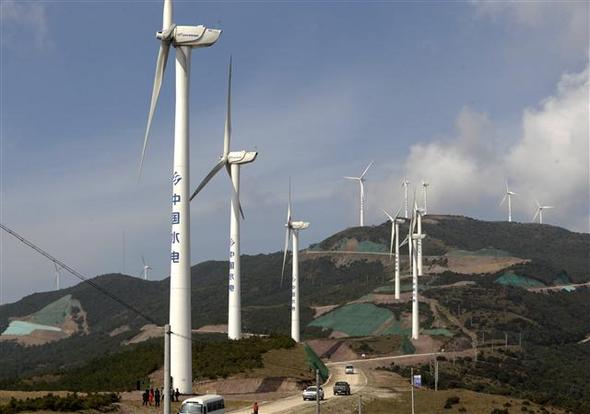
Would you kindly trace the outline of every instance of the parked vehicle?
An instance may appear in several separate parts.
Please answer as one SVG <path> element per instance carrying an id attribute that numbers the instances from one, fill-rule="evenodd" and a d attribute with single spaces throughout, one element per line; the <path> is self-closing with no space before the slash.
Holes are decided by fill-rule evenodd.
<path id="1" fill-rule="evenodd" d="M 222 396 L 213 394 L 209 394 L 187 399 L 182 402 L 179 412 L 179 414 L 225 414 L 224 400 Z"/>
<path id="2" fill-rule="evenodd" d="M 345 368 L 345 374 L 354 374 L 354 367 L 351 365 L 347 365 Z"/>
<path id="3" fill-rule="evenodd" d="M 345 381 L 339 381 L 335 383 L 333 390 L 334 395 L 350 395 L 351 391 L 349 383 Z"/>
<path id="4" fill-rule="evenodd" d="M 319 393 L 316 386 L 309 386 L 304 390 L 302 395 L 304 401 L 309 400 L 317 400 L 319 394 L 319 398 L 320 400 L 324 400 L 324 392 L 322 388 L 323 387 L 319 387 Z"/>

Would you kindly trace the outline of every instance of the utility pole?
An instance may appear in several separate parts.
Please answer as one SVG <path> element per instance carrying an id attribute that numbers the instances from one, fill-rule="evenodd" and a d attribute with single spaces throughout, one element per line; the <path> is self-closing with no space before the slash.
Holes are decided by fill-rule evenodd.
<path id="1" fill-rule="evenodd" d="M 163 408 L 163 414 L 170 414 L 171 404 L 171 396 L 170 389 L 171 391 L 170 376 L 170 336 L 171 334 L 170 329 L 170 325 L 166 324 L 164 327 L 164 338 L 165 342 L 164 347 L 164 382 L 163 397 L 164 401 Z"/>
<path id="2" fill-rule="evenodd" d="M 438 359 L 439 358 L 435 357 L 434 375 L 435 381 L 435 391 L 438 391 Z"/>
<path id="3" fill-rule="evenodd" d="M 358 414 L 362 414 L 362 396 L 363 395 L 359 394 L 358 412 Z"/>
<path id="4" fill-rule="evenodd" d="M 320 414 L 320 390 L 319 373 L 319 369 L 316 369 L 316 414 Z"/>
<path id="5" fill-rule="evenodd" d="M 411 414 L 415 414 L 414 399 L 414 381 L 413 366 L 411 369 L 411 410 Z"/>

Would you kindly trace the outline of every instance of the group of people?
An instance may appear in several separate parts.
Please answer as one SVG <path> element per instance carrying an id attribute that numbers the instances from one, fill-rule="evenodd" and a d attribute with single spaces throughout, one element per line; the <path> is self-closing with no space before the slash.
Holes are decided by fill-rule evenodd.
<path id="1" fill-rule="evenodd" d="M 159 388 L 154 389 L 150 388 L 151 389 L 146 389 L 142 395 L 143 402 L 142 403 L 143 406 L 150 406 L 155 405 L 155 407 L 159 407 L 164 400 L 164 396 L 163 389 L 161 392 Z M 180 394 L 178 387 L 176 390 L 172 389 L 170 391 L 171 401 L 177 401 L 178 403 Z"/>

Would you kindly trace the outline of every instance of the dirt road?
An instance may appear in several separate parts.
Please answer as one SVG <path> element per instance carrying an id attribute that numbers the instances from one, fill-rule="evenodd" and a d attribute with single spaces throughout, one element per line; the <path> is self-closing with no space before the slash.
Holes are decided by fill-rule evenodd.
<path id="1" fill-rule="evenodd" d="M 328 409 L 336 406 L 350 404 L 357 400 L 359 393 L 367 397 L 371 395 L 380 396 L 391 394 L 391 390 L 383 390 L 374 379 L 373 371 L 377 366 L 381 366 L 396 360 L 406 360 L 410 363 L 424 360 L 432 357 L 436 353 L 419 354 L 362 359 L 348 361 L 328 363 L 330 371 L 330 377 L 323 387 L 325 395 L 325 400 L 321 402 L 322 407 Z M 315 401 L 302 401 L 301 392 L 297 394 L 280 400 L 269 402 L 259 402 L 260 413 L 269 414 L 303 413 L 314 412 Z M 336 381 L 347 381 L 351 386 L 351 396 L 334 396 L 333 387 Z M 251 408 L 228 412 L 232 414 L 251 414 Z M 345 374 L 345 365 L 354 365 L 355 374 Z"/>
<path id="2" fill-rule="evenodd" d="M 362 390 L 366 387 L 368 382 L 367 377 L 362 369 L 357 369 L 355 374 L 345 374 L 344 370 L 346 364 L 338 364 L 330 366 L 330 377 L 326 383 L 322 386 L 325 394 L 325 400 L 321 402 L 322 406 L 330 404 L 331 400 L 349 398 L 345 396 L 334 396 L 333 391 L 333 387 L 336 381 L 347 381 L 351 386 L 351 393 L 354 394 Z M 275 401 L 266 403 L 266 402 L 259 403 L 260 407 L 260 412 L 266 414 L 279 414 L 297 412 L 315 407 L 315 401 L 303 401 L 301 393 L 299 393 L 290 397 Z M 233 414 L 251 414 L 252 410 L 249 408 L 235 411 L 229 411 Z"/>

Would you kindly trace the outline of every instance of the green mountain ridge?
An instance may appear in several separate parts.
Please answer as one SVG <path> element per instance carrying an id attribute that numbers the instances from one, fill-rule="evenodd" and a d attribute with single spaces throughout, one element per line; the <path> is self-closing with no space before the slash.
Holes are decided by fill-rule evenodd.
<path id="1" fill-rule="evenodd" d="M 425 233 L 424 252 L 425 256 L 441 256 L 458 249 L 472 252 L 490 248 L 507 252 L 532 262 L 515 266 L 512 270 L 524 276 L 539 278 L 547 284 L 565 275 L 573 282 L 581 283 L 590 281 L 589 258 L 590 236 L 547 225 L 478 221 L 464 216 L 425 216 L 423 227 Z M 79 301 L 86 316 L 89 332 L 43 345 L 26 347 L 7 341 L 0 342 L 0 379 L 37 375 L 78 366 L 105 354 L 120 351 L 122 342 L 133 337 L 148 321 L 99 292 L 87 283 L 58 291 L 32 294 L 14 303 L 0 306 L 0 332 L 5 330 L 11 318 L 28 316 L 67 295 Z M 350 256 L 346 262 L 339 261 L 338 255 L 302 255 L 300 285 L 302 302 L 301 321 L 303 327 L 313 320 L 313 306 L 345 304 L 389 283 L 392 275 L 386 259 L 369 260 L 361 254 Z M 289 334 L 289 310 L 291 293 L 289 277 L 280 285 L 282 252 L 242 256 L 242 284 L 243 330 L 247 332 Z M 192 324 L 194 328 L 211 324 L 225 324 L 227 317 L 227 261 L 205 261 L 192 267 Z M 150 281 L 119 274 L 108 274 L 93 278 L 94 282 L 162 325 L 168 319 L 169 280 Z M 388 246 L 390 235 L 390 222 L 381 225 L 359 228 L 349 228 L 311 246 L 310 250 L 332 251 L 342 247 L 345 239 Z M 126 325 L 130 328 L 116 335 L 111 335 L 116 329 Z M 404 224 L 402 232 L 408 231 Z"/>

